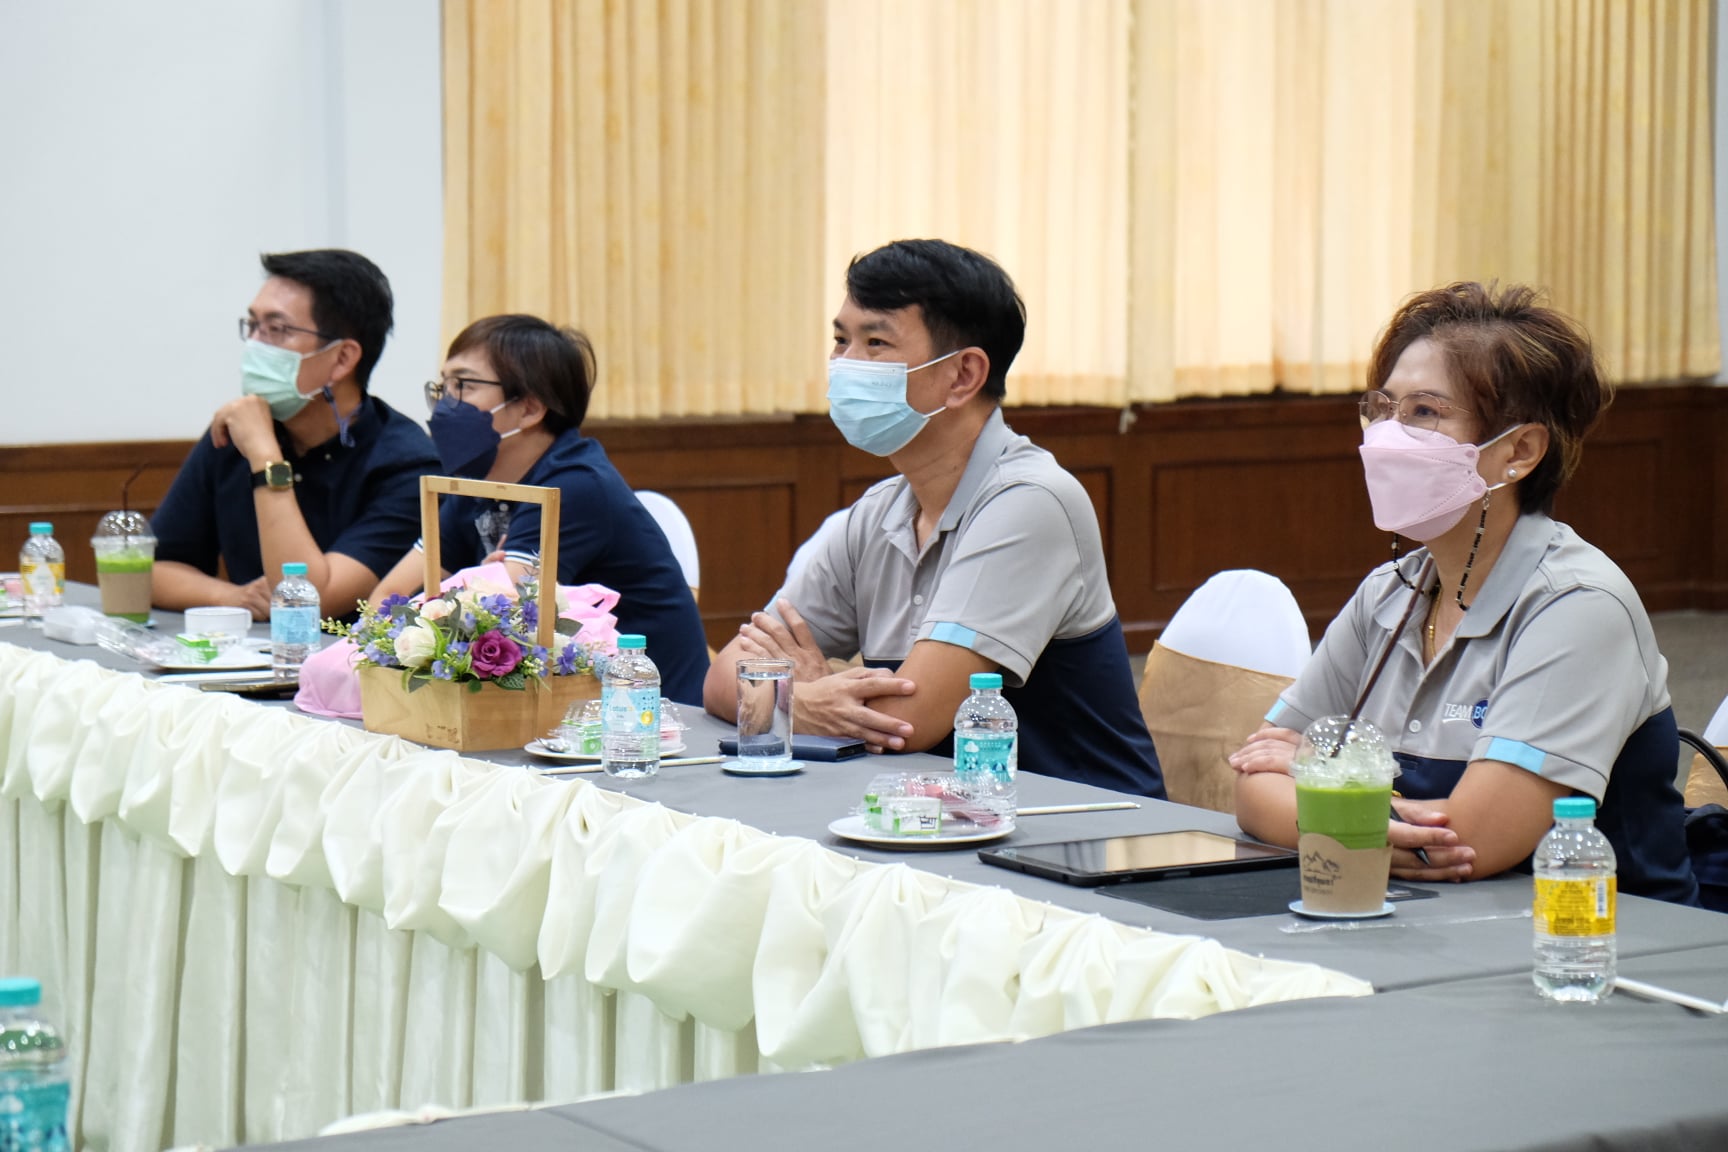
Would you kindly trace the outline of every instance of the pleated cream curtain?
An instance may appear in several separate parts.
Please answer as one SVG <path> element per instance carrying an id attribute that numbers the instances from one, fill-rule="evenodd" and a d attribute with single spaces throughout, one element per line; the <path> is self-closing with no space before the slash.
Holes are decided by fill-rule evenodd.
<path id="1" fill-rule="evenodd" d="M 446 340 L 476 317 L 522 310 L 583 328 L 596 343 L 600 372 L 590 415 L 611 417 L 819 410 L 828 308 L 821 287 L 823 155 L 823 8 L 813 0 L 444 0 L 446 203 L 444 325 Z"/>
<path id="2" fill-rule="evenodd" d="M 1300 393 L 1359 389 L 1377 330 L 1408 293 L 1455 279 L 1534 282 L 1590 330 L 1610 375 L 1631 382 L 1713 375 L 1720 366 L 1711 159 L 1710 4 L 1696 0 L 1134 0 L 1130 393 L 1138 401 L 1264 392 L 1275 384 Z"/>
<path id="3" fill-rule="evenodd" d="M 582 324 L 599 343 L 603 382 L 595 413 L 613 416 L 823 410 L 820 358 L 849 258 L 895 237 L 937 235 L 993 253 L 1018 281 L 1031 313 L 1027 342 L 1010 381 L 1009 403 L 1118 405 L 1199 396 L 1355 390 L 1379 327 L 1407 293 L 1457 278 L 1536 282 L 1591 330 L 1611 374 L 1625 382 L 1708 375 L 1718 369 L 1708 0 L 668 0 L 662 3 L 447 0 L 447 328 L 510 307 Z"/>

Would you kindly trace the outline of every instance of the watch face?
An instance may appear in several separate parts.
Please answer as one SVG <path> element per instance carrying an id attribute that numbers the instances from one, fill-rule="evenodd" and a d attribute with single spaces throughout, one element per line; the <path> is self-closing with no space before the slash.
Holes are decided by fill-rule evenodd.
<path id="1" fill-rule="evenodd" d="M 266 484 L 273 488 L 286 488 L 291 486 L 294 478 L 291 466 L 284 462 L 274 462 L 266 465 L 264 471 Z"/>

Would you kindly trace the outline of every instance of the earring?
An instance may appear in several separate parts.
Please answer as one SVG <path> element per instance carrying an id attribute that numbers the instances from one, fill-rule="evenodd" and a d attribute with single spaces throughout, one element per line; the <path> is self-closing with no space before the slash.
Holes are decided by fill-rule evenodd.
<path id="1" fill-rule="evenodd" d="M 1517 476 L 1517 469 L 1508 469 L 1507 474 L 1508 478 L 1513 478 Z"/>

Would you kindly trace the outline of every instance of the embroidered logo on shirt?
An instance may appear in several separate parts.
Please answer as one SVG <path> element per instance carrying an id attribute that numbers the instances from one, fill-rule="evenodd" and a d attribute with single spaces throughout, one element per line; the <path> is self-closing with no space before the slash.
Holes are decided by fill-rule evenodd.
<path id="1" fill-rule="evenodd" d="M 1484 698 L 1472 705 L 1450 703 L 1443 705 L 1442 721 L 1467 720 L 1479 729 L 1483 727 L 1489 702 Z"/>

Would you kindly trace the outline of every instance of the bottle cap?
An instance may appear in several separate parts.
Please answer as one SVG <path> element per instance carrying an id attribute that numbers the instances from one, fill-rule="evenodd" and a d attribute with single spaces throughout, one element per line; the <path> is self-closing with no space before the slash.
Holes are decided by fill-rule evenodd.
<path id="1" fill-rule="evenodd" d="M 1002 688 L 1002 676 L 998 673 L 972 673 L 969 679 L 970 688 L 974 691 L 985 690 L 998 690 Z"/>
<path id="2" fill-rule="evenodd" d="M 617 644 L 618 650 L 646 650 L 646 637 L 639 634 L 622 634 L 618 637 Z"/>
<path id="3" fill-rule="evenodd" d="M 1596 801 L 1587 797 L 1567 797 L 1553 800 L 1553 814 L 1555 819 L 1594 819 L 1596 812 Z"/>
<path id="4" fill-rule="evenodd" d="M 51 535 L 53 530 L 53 525 L 49 522 L 32 522 L 29 526 L 29 530 L 32 535 Z"/>
<path id="5" fill-rule="evenodd" d="M 284 576 L 306 576 L 308 569 L 307 564 L 302 562 L 288 562 L 283 564 L 283 570 Z"/>
<path id="6" fill-rule="evenodd" d="M 41 988 L 38 980 L 24 977 L 0 978 L 0 1007 L 25 1007 L 40 1004 Z"/>

